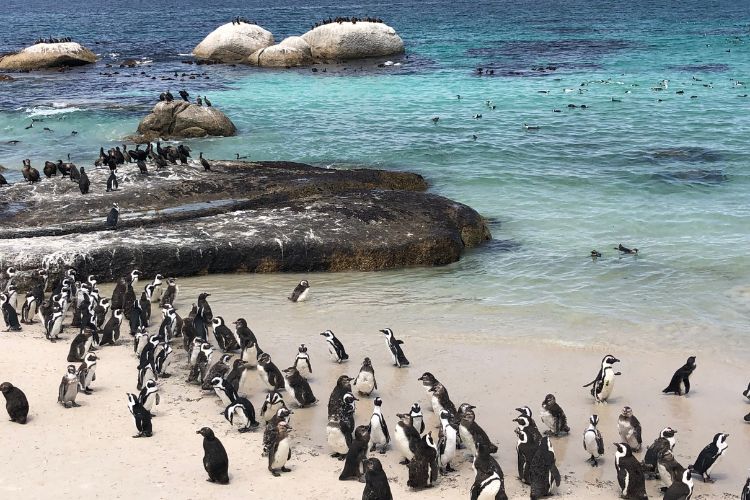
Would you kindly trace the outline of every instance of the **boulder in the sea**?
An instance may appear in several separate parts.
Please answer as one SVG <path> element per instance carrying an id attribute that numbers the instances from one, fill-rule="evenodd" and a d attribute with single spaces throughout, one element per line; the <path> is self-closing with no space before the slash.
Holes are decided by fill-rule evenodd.
<path id="1" fill-rule="evenodd" d="M 371 22 L 336 22 L 318 26 L 301 36 L 310 46 L 313 59 L 320 62 L 338 61 L 388 56 L 404 52 L 404 45 L 402 40 L 393 28 L 383 23 Z"/>
<path id="2" fill-rule="evenodd" d="M 216 61 L 227 63 L 242 63 L 254 52 L 274 44 L 274 38 L 272 33 L 257 25 L 246 23 L 228 23 L 219 27 L 203 39 L 193 50 L 193 54 L 197 59 Z"/>
<path id="3" fill-rule="evenodd" d="M 310 47 L 302 37 L 293 36 L 285 39 L 278 44 L 258 50 L 249 57 L 247 62 L 253 65 L 264 67 L 292 67 L 309 65 L 313 63 L 312 55 Z"/>
<path id="4" fill-rule="evenodd" d="M 70 66 L 79 66 L 96 62 L 95 54 L 77 42 L 65 42 L 63 43 L 39 43 L 26 48 L 17 53 L 6 55 L 0 59 L 0 69 L 13 70 L 29 70 Z"/>
<path id="5" fill-rule="evenodd" d="M 138 127 L 138 132 L 143 140 L 153 140 L 157 138 L 189 138 L 211 136 L 232 136 L 236 134 L 236 127 L 226 115 L 215 107 L 202 106 L 184 101 L 175 101 L 167 102 L 163 101 L 156 104 L 151 113 L 142 120 Z"/>

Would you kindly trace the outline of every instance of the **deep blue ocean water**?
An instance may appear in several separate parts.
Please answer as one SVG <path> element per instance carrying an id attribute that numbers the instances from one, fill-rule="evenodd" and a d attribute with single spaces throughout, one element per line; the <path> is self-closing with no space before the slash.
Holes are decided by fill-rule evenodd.
<path id="1" fill-rule="evenodd" d="M 77 164 L 90 164 L 101 146 L 110 147 L 132 132 L 163 90 L 187 89 L 193 96 L 205 94 L 239 126 L 238 137 L 190 142 L 210 158 L 232 158 L 236 152 L 256 160 L 291 160 L 342 167 L 363 166 L 417 171 L 427 177 L 434 191 L 473 206 L 490 220 L 495 241 L 444 268 L 355 275 L 353 281 L 367 279 L 373 286 L 375 302 L 428 309 L 459 322 L 476 322 L 476 327 L 512 336 L 532 334 L 574 341 L 640 332 L 643 339 L 714 341 L 743 347 L 750 309 L 750 2 L 689 0 L 684 2 L 610 1 L 377 2 L 329 3 L 283 0 L 270 2 L 124 1 L 5 1 L 0 16 L 0 52 L 20 49 L 39 37 L 70 36 L 102 56 L 98 65 L 62 73 L 41 72 L 19 75 L 17 82 L 0 82 L 0 160 L 10 180 L 17 179 L 23 157 L 37 163 L 70 155 Z M 406 57 L 393 59 L 402 65 L 382 68 L 364 61 L 326 72 L 182 64 L 203 36 L 238 14 L 272 30 L 277 40 L 306 31 L 315 21 L 332 16 L 379 16 L 396 29 L 406 43 Z M 622 258 L 611 248 L 619 243 L 640 248 L 640 256 Z M 130 57 L 145 63 L 134 69 L 121 69 L 115 64 Z M 587 256 L 593 248 L 605 255 L 595 263 Z M 477 67 L 493 69 L 494 76 L 478 76 Z M 32 117 L 45 120 L 26 131 Z M 539 126 L 539 131 L 525 130 L 523 123 Z"/>

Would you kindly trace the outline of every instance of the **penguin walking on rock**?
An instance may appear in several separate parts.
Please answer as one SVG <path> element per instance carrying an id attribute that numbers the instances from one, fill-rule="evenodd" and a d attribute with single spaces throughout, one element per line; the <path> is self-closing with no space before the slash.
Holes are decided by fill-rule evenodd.
<path id="1" fill-rule="evenodd" d="M 133 416 L 136 427 L 138 431 L 138 434 L 133 436 L 135 438 L 146 437 L 150 437 L 153 435 L 152 430 L 151 413 L 145 409 L 139 401 L 137 396 L 131 393 L 127 393 L 128 403 L 128 407 L 132 416 Z"/>
<path id="2" fill-rule="evenodd" d="M 26 424 L 29 410 L 29 403 L 23 391 L 9 382 L 3 382 L 0 386 L 0 390 L 5 398 L 6 402 L 6 410 L 10 418 L 10 422 L 15 422 L 21 424 Z"/>
<path id="3" fill-rule="evenodd" d="M 615 372 L 613 368 L 614 363 L 620 362 L 620 360 L 611 355 L 607 355 L 602 359 L 599 372 L 594 380 L 582 387 L 587 387 L 591 386 L 591 394 L 597 403 L 606 403 L 613 389 L 614 385 L 615 376 L 622 374 L 619 372 Z"/>
<path id="4" fill-rule="evenodd" d="M 0 307 L 6 327 L 6 331 L 21 331 L 21 327 L 19 322 L 17 313 L 15 309 L 11 304 L 8 297 L 5 293 L 0 293 Z"/>
<path id="5" fill-rule="evenodd" d="M 556 399 L 554 395 L 548 394 L 545 398 L 542 404 L 541 419 L 550 429 L 544 433 L 557 437 L 569 433 L 570 429 L 567 424 L 567 418 L 562 408 L 556 403 Z"/>
<path id="6" fill-rule="evenodd" d="M 310 286 L 308 280 L 301 280 L 297 286 L 294 289 L 288 299 L 293 302 L 301 302 L 307 300 L 309 294 Z"/>
<path id="7" fill-rule="evenodd" d="M 555 455 L 550 438 L 548 436 L 541 439 L 530 467 L 530 481 L 531 489 L 530 498 L 535 499 L 546 496 L 552 495 L 556 489 L 560 486 L 561 481 L 561 477 L 556 465 Z"/>
<path id="8" fill-rule="evenodd" d="M 363 466 L 367 456 L 368 446 L 370 439 L 370 427 L 362 425 L 355 429 L 353 439 L 349 446 L 345 459 L 344 467 L 339 477 L 339 480 L 360 479 L 364 473 Z"/>
<path id="9" fill-rule="evenodd" d="M 626 405 L 618 418 L 618 431 L 622 441 L 628 444 L 631 448 L 633 452 L 637 452 L 641 450 L 642 444 L 642 430 L 640 422 L 633 414 L 632 408 Z"/>
<path id="10" fill-rule="evenodd" d="M 583 438 L 583 445 L 586 452 L 591 455 L 587 461 L 591 463 L 592 467 L 598 467 L 598 458 L 604 454 L 604 442 L 601 434 L 597 427 L 599 420 L 598 415 L 592 415 L 589 420 L 589 427 L 584 431 Z"/>
<path id="11" fill-rule="evenodd" d="M 363 363 L 357 376 L 354 380 L 353 385 L 354 389 L 361 395 L 365 396 L 369 396 L 373 391 L 377 389 L 377 382 L 375 376 L 375 372 L 369 357 L 365 357 Z"/>
<path id="12" fill-rule="evenodd" d="M 382 398 L 376 397 L 373 402 L 373 412 L 371 416 L 369 425 L 370 429 L 370 451 L 373 452 L 380 446 L 380 453 L 385 454 L 390 441 L 390 436 L 385 418 L 382 413 Z"/>
<path id="13" fill-rule="evenodd" d="M 632 450 L 628 444 L 624 443 L 615 443 L 616 450 L 615 455 L 615 466 L 617 474 L 618 483 L 621 490 L 622 498 L 636 500 L 647 499 L 645 483 L 645 477 L 641 465 L 633 455 Z"/>
<path id="14" fill-rule="evenodd" d="M 704 483 L 712 483 L 716 481 L 709 476 L 713 468 L 723 456 L 728 446 L 727 442 L 728 434 L 724 433 L 717 433 L 714 437 L 711 443 L 704 447 L 700 453 L 694 464 L 689 467 L 694 473 L 700 475 Z"/>
<path id="15" fill-rule="evenodd" d="M 508 499 L 504 486 L 504 475 L 500 466 L 497 462 L 489 453 L 485 445 L 480 445 L 472 465 L 475 472 L 475 477 L 470 492 L 470 500 L 506 500 Z"/>
<path id="16" fill-rule="evenodd" d="M 329 353 L 332 359 L 338 363 L 348 360 L 349 357 L 345 350 L 344 346 L 338 338 L 334 334 L 331 330 L 327 330 L 319 334 L 324 337 L 327 343 L 328 343 Z"/>
<path id="17" fill-rule="evenodd" d="M 690 383 L 689 379 L 691 375 L 696 368 L 696 356 L 690 356 L 687 360 L 687 362 L 675 372 L 669 384 L 662 392 L 666 394 L 674 394 L 680 396 L 689 394 L 690 388 Z"/>
<path id="18" fill-rule="evenodd" d="M 297 370 L 302 377 L 308 378 L 312 375 L 312 371 L 310 359 L 307 348 L 305 344 L 301 344 L 298 349 L 298 353 L 296 356 L 293 367 Z"/>
<path id="19" fill-rule="evenodd" d="M 365 485 L 362 497 L 362 500 L 394 500 L 389 486 L 388 479 L 384 471 L 381 463 L 378 458 L 368 458 L 364 463 L 365 475 Z"/>
<path id="20" fill-rule="evenodd" d="M 228 467 L 229 463 L 226 451 L 220 440 L 216 438 L 212 429 L 207 427 L 203 427 L 195 433 L 203 436 L 203 447 L 204 451 L 203 464 L 205 469 L 208 474 L 208 481 L 220 484 L 229 484 Z"/>
<path id="21" fill-rule="evenodd" d="M 391 353 L 394 365 L 399 368 L 409 365 L 409 361 L 405 356 L 401 347 L 404 342 L 395 338 L 394 334 L 389 327 L 379 331 L 384 334 L 386 338 L 386 343 Z"/>
<path id="22" fill-rule="evenodd" d="M 299 371 L 294 367 L 290 367 L 284 370 L 284 374 L 286 379 L 286 386 L 294 397 L 299 407 L 302 408 L 315 404 L 317 400 L 314 395 L 310 386 L 306 379 L 300 375 Z"/>
<path id="23" fill-rule="evenodd" d="M 694 483 L 692 477 L 692 471 L 689 469 L 685 469 L 681 476 L 679 481 L 674 481 L 670 487 L 665 491 L 663 499 L 666 500 L 690 500 L 694 487 Z"/>
<path id="24" fill-rule="evenodd" d="M 68 365 L 66 374 L 62 378 L 58 392 L 58 402 L 66 408 L 79 407 L 80 405 L 75 402 L 79 387 L 77 371 L 75 365 Z"/>

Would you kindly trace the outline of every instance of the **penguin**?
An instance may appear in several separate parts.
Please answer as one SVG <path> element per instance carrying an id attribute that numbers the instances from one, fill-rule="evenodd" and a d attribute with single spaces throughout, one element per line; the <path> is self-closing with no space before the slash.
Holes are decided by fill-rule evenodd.
<path id="1" fill-rule="evenodd" d="M 427 390 L 431 395 L 431 404 L 433 411 L 436 415 L 439 415 L 441 411 L 445 410 L 455 417 L 458 413 L 455 405 L 451 400 L 447 390 L 442 383 L 438 381 L 428 371 L 419 378 L 423 383 Z M 427 381 L 434 381 L 428 386 L 426 381 Z"/>
<path id="2" fill-rule="evenodd" d="M 265 384 L 269 391 L 279 391 L 285 389 L 285 382 L 280 370 L 277 367 L 271 360 L 270 354 L 264 353 L 258 358 L 258 373 L 261 380 Z"/>
<path id="3" fill-rule="evenodd" d="M 136 284 L 140 275 L 140 271 L 133 269 L 129 275 L 119 278 L 112 293 L 111 300 L 111 307 L 114 309 L 122 308 L 126 316 L 130 316 L 128 314 L 135 298 L 134 293 L 131 299 L 131 304 L 127 305 L 126 303 L 128 299 L 127 294 L 129 290 L 132 291 L 132 287 Z"/>
<path id="4" fill-rule="evenodd" d="M 749 399 L 750 399 L 750 384 L 749 382 L 747 389 L 743 392 L 743 396 L 744 396 Z"/>
<path id="5" fill-rule="evenodd" d="M 328 408 L 328 418 L 337 417 L 341 406 L 341 402 L 345 394 L 351 392 L 352 388 L 351 384 L 352 378 L 346 375 L 342 375 L 338 377 L 337 382 L 329 397 Z"/>
<path id="6" fill-rule="evenodd" d="M 590 456 L 587 462 L 591 463 L 592 467 L 598 467 L 598 458 L 604 454 L 604 442 L 601 434 L 597 427 L 599 420 L 598 415 L 592 415 L 589 420 L 589 427 L 584 431 L 583 438 L 583 445 L 584 449 Z"/>
<path id="7" fill-rule="evenodd" d="M 360 479 L 364 473 L 362 468 L 367 457 L 368 447 L 370 439 L 370 430 L 369 426 L 361 425 L 355 429 L 353 439 L 346 454 L 343 470 L 339 476 L 339 480 Z"/>
<path id="8" fill-rule="evenodd" d="M 726 441 L 729 435 L 725 433 L 717 433 L 714 437 L 711 443 L 704 447 L 693 465 L 689 466 L 693 473 L 699 474 L 704 483 L 712 483 L 716 481 L 710 477 L 711 471 L 724 454 L 728 446 Z"/>
<path id="9" fill-rule="evenodd" d="M 75 402 L 78 391 L 79 384 L 75 365 L 68 365 L 66 374 L 62 378 L 59 388 L 58 395 L 58 402 L 66 408 L 81 406 Z"/>
<path id="10" fill-rule="evenodd" d="M 664 500 L 690 500 L 694 487 L 694 483 L 692 477 L 692 472 L 690 469 L 686 469 L 682 474 L 679 481 L 674 481 L 670 487 L 664 492 Z"/>
<path id="11" fill-rule="evenodd" d="M 204 390 L 212 390 L 213 387 L 211 381 L 216 377 L 223 378 L 228 374 L 230 367 L 229 362 L 231 359 L 231 355 L 223 354 L 218 361 L 211 366 L 206 375 L 204 375 L 201 387 Z"/>
<path id="12" fill-rule="evenodd" d="M 532 411 L 528 406 L 523 406 L 525 407 L 516 408 L 516 411 L 522 416 L 526 418 L 526 429 L 530 436 L 531 440 L 535 443 L 541 442 L 542 435 L 538 428 L 536 423 L 533 418 Z"/>
<path id="13" fill-rule="evenodd" d="M 377 389 L 377 383 L 373 366 L 369 357 L 365 357 L 363 363 L 357 376 L 354 380 L 353 386 L 360 395 L 369 396 L 373 390 Z"/>
<path id="14" fill-rule="evenodd" d="M 643 465 L 645 471 L 652 473 L 655 477 L 659 477 L 658 466 L 658 456 L 665 450 L 673 451 L 676 444 L 675 434 L 678 432 L 670 427 L 666 427 L 661 431 L 659 436 L 649 448 L 646 451 L 644 458 Z"/>
<path id="15" fill-rule="evenodd" d="M 475 472 L 475 477 L 470 492 L 470 500 L 506 500 L 508 499 L 504 486 L 504 475 L 500 466 L 497 462 L 490 454 L 484 444 L 481 444 L 478 449 L 477 454 L 474 458 L 472 466 Z"/>
<path id="16" fill-rule="evenodd" d="M 437 448 L 432 437 L 432 432 L 430 431 L 415 444 L 414 451 L 414 458 L 408 463 L 409 476 L 408 474 L 407 486 L 416 489 L 425 488 L 433 486 L 438 477 Z"/>
<path id="17" fill-rule="evenodd" d="M 621 490 L 622 498 L 637 500 L 648 498 L 645 487 L 645 477 L 639 461 L 632 455 L 632 450 L 628 444 L 624 443 L 615 443 L 616 450 L 615 455 L 615 466 L 619 485 Z"/>
<path id="18" fill-rule="evenodd" d="M 118 178 L 117 180 L 116 172 L 116 168 L 115 170 L 111 170 L 107 181 L 106 188 L 106 192 L 117 191 L 119 187 Z"/>
<path id="19" fill-rule="evenodd" d="M 618 419 L 618 431 L 622 441 L 628 444 L 631 448 L 633 452 L 637 452 L 641 450 L 642 444 L 642 431 L 640 422 L 633 414 L 632 408 L 625 405 Z"/>
<path id="20" fill-rule="evenodd" d="M 213 355 L 213 349 L 210 344 L 203 342 L 201 345 L 199 353 L 196 362 L 192 367 L 187 381 L 197 383 L 197 385 L 202 385 L 206 378 L 207 373 L 211 364 L 211 359 Z"/>
<path id="21" fill-rule="evenodd" d="M 214 433 L 211 428 L 203 427 L 195 433 L 203 436 L 203 447 L 204 451 L 203 464 L 205 469 L 208 474 L 208 481 L 220 484 L 229 484 L 228 467 L 228 457 L 224 447 L 219 439 L 215 437 Z"/>
<path id="22" fill-rule="evenodd" d="M 309 293 L 310 286 L 307 280 L 301 280 L 297 286 L 294 289 L 292 293 L 288 298 L 291 302 L 301 302 L 307 300 Z"/>
<path id="23" fill-rule="evenodd" d="M 236 402 L 239 397 L 234 387 L 219 376 L 210 379 L 210 383 L 216 394 L 221 400 L 225 407 L 226 407 Z"/>
<path id="24" fill-rule="evenodd" d="M 97 358 L 96 354 L 89 352 L 85 357 L 78 369 L 79 389 L 81 390 L 86 394 L 91 394 L 92 391 L 90 387 L 91 383 L 97 379 L 95 374 L 96 370 Z"/>
<path id="25" fill-rule="evenodd" d="M 37 311 L 37 297 L 31 292 L 27 292 L 25 300 L 22 306 L 21 317 L 20 322 L 26 324 L 33 324 L 34 322 L 33 318 Z"/>
<path id="26" fill-rule="evenodd" d="M 141 293 L 141 296 L 138 302 L 138 309 L 140 313 L 140 322 L 146 327 L 150 327 L 151 307 L 151 302 L 148 297 L 148 295 L 145 291 Z"/>
<path id="27" fill-rule="evenodd" d="M 248 432 L 256 428 L 260 425 L 256 420 L 254 407 L 248 399 L 243 397 L 237 397 L 235 401 L 227 406 L 223 413 L 224 417 L 230 424 L 237 427 L 240 433 Z"/>
<path id="28" fill-rule="evenodd" d="M 748 476 L 748 478 L 742 490 L 741 496 L 741 500 L 750 500 L 750 476 Z"/>
<path id="29" fill-rule="evenodd" d="M 475 419 L 474 406 L 468 405 L 460 420 L 459 433 L 461 440 L 467 448 L 471 455 L 476 456 L 477 450 L 477 444 L 482 443 L 486 444 L 489 451 L 492 455 L 498 451 L 497 446 L 491 443 L 485 431 L 476 423 Z"/>
<path id="30" fill-rule="evenodd" d="M 669 384 L 662 392 L 666 394 L 674 394 L 680 396 L 689 394 L 690 389 L 690 383 L 689 378 L 692 373 L 696 369 L 695 356 L 690 356 L 687 360 L 686 364 L 679 368 L 674 374 Z"/>
<path id="31" fill-rule="evenodd" d="M 152 432 L 151 413 L 145 409 L 138 399 L 135 394 L 130 393 L 126 393 L 128 401 L 128 407 L 130 412 L 134 419 L 135 424 L 139 434 L 134 435 L 133 438 L 150 437 L 154 434 Z"/>
<path id="32" fill-rule="evenodd" d="M 118 203 L 113 203 L 112 207 L 109 212 L 106 220 L 105 225 L 107 228 L 112 230 L 116 229 L 119 218 L 119 211 L 120 211 Z"/>
<path id="33" fill-rule="evenodd" d="M 542 422 L 549 427 L 549 431 L 544 432 L 546 434 L 558 437 L 563 434 L 569 433 L 570 429 L 567 424 L 567 419 L 565 414 L 561 407 L 556 402 L 555 396 L 549 393 L 545 398 L 542 404 L 541 418 Z"/>
<path id="34" fill-rule="evenodd" d="M 549 437 L 544 437 L 539 443 L 538 447 L 531 464 L 530 471 L 531 498 L 535 499 L 553 494 L 557 487 L 559 487 L 561 482 L 561 476 L 556 466 L 554 450 Z"/>
<path id="35" fill-rule="evenodd" d="M 220 349 L 224 352 L 233 351 L 239 348 L 239 345 L 234 335 L 231 331 L 225 324 L 224 320 L 221 316 L 217 316 L 212 319 L 214 336 Z"/>
<path id="36" fill-rule="evenodd" d="M 531 478 L 530 474 L 532 461 L 541 441 L 541 436 L 540 434 L 538 440 L 534 438 L 530 431 L 529 424 L 530 418 L 520 414 L 514 421 L 519 425 L 515 430 L 518 439 L 516 447 L 517 453 L 517 458 L 518 476 L 521 481 L 527 484 L 531 484 Z"/>
<path id="37" fill-rule="evenodd" d="M 17 297 L 18 297 L 16 284 L 10 283 L 7 287 L 5 293 L 6 298 L 8 303 L 12 306 L 14 310 L 18 311 L 17 302 Z"/>
<path id="38" fill-rule="evenodd" d="M 235 391 L 239 393 L 243 383 L 246 370 L 246 363 L 237 357 L 232 363 L 232 367 L 225 377 L 225 383 L 232 385 Z"/>
<path id="39" fill-rule="evenodd" d="M 298 349 L 298 353 L 295 359 L 293 367 L 299 372 L 302 377 L 308 378 L 312 375 L 312 371 L 310 359 L 309 355 L 307 352 L 308 350 L 305 344 L 301 344 Z"/>
<path id="40" fill-rule="evenodd" d="M 420 433 L 420 435 L 424 433 L 425 429 L 424 419 L 421 408 L 420 404 L 416 401 L 412 406 L 410 412 L 410 416 L 412 420 L 412 424 L 416 430 Z"/>
<path id="41" fill-rule="evenodd" d="M 624 246 L 620 243 L 618 247 L 614 247 L 615 250 L 617 250 L 623 254 L 631 254 L 636 255 L 640 251 L 636 248 L 632 249 Z"/>
<path id="42" fill-rule="evenodd" d="M 2 309 L 3 318 L 6 326 L 6 331 L 21 331 L 21 327 L 19 322 L 17 313 L 14 307 L 10 303 L 8 297 L 4 293 L 0 293 L 0 309 Z"/>
<path id="43" fill-rule="evenodd" d="M 257 350 L 257 340 L 255 335 L 252 331 L 248 326 L 247 321 L 243 318 L 239 318 L 234 322 L 235 328 L 235 332 L 236 336 L 239 340 L 240 346 L 247 346 L 251 344 L 255 345 Z M 248 361 L 256 362 L 257 356 L 251 360 L 247 359 L 243 355 L 243 360 Z"/>
<path id="44" fill-rule="evenodd" d="M 409 414 L 397 414 L 399 421 L 395 427 L 394 441 L 395 447 L 404 458 L 400 463 L 403 464 L 408 464 L 410 460 L 414 458 L 414 448 L 417 442 L 421 439 L 418 431 L 413 426 L 411 422 L 411 418 Z"/>
<path id="45" fill-rule="evenodd" d="M 134 348 L 134 352 L 139 359 L 139 360 L 144 350 L 148 344 L 149 338 L 148 334 L 144 327 L 136 333 L 133 346 Z"/>
<path id="46" fill-rule="evenodd" d="M 399 368 L 410 365 L 402 350 L 401 346 L 404 342 L 395 338 L 394 334 L 389 327 L 379 331 L 384 334 L 386 338 L 386 344 L 390 350 L 394 365 Z"/>
<path id="47" fill-rule="evenodd" d="M 173 349 L 170 345 L 166 344 L 158 353 L 155 358 L 155 370 L 159 377 L 168 378 L 172 375 L 168 373 L 169 367 L 171 363 L 171 354 L 173 353 Z"/>
<path id="48" fill-rule="evenodd" d="M 167 304 L 174 306 L 176 302 L 179 290 L 176 280 L 173 276 L 167 279 L 167 286 L 162 294 L 160 302 L 160 306 L 163 307 Z"/>
<path id="49" fill-rule="evenodd" d="M 299 407 L 302 408 L 309 406 L 317 402 L 310 386 L 306 379 L 302 377 L 295 367 L 290 367 L 284 370 L 284 375 L 286 379 L 286 385 L 294 397 Z"/>
<path id="50" fill-rule="evenodd" d="M 281 395 L 278 391 L 272 391 L 267 394 L 261 409 L 260 415 L 267 424 L 278 412 L 281 409 L 288 409 Z"/>
<path id="51" fill-rule="evenodd" d="M 616 375 L 621 375 L 621 372 L 615 372 L 613 368 L 614 363 L 620 362 L 620 360 L 611 355 L 607 355 L 602 359 L 600 369 L 595 379 L 583 387 L 587 387 L 591 386 L 591 394 L 597 403 L 605 403 L 611 394 L 614 386 L 614 380 Z"/>
<path id="52" fill-rule="evenodd" d="M 85 168 L 83 166 L 80 168 L 79 183 L 79 188 L 82 195 L 88 194 L 90 187 L 90 182 L 88 177 L 85 172 Z"/>
<path id="53" fill-rule="evenodd" d="M 45 332 L 46 338 L 52 342 L 55 342 L 58 338 L 62 328 L 63 312 L 59 305 L 60 304 L 53 304 L 51 308 L 50 315 L 45 321 Z"/>
<path id="54" fill-rule="evenodd" d="M 291 459 L 291 444 L 289 436 L 289 431 L 291 427 L 286 421 L 279 421 L 275 431 L 272 435 L 268 450 L 268 468 L 274 477 L 279 477 L 281 472 L 291 472 L 285 466 L 289 459 Z"/>
<path id="55" fill-rule="evenodd" d="M 349 356 L 346 352 L 344 347 L 340 340 L 335 336 L 331 330 L 327 330 L 319 334 L 323 336 L 328 344 L 329 353 L 332 359 L 338 363 L 348 360 Z"/>
<path id="56" fill-rule="evenodd" d="M 376 458 L 370 458 L 364 461 L 365 477 L 365 485 L 362 497 L 362 500 L 394 500 L 389 486 L 388 479 L 383 469 L 381 462 Z"/>
<path id="57" fill-rule="evenodd" d="M 155 406 L 160 404 L 160 396 L 158 392 L 159 388 L 157 382 L 153 379 L 148 379 L 138 395 L 138 403 L 153 416 L 152 410 Z"/>
<path id="58" fill-rule="evenodd" d="M 452 467 L 450 463 L 455 456 L 457 448 L 458 436 L 458 428 L 450 420 L 451 416 L 447 410 L 442 410 L 440 414 L 440 426 L 438 442 L 438 462 L 442 473 L 446 473 L 456 471 Z"/>
<path id="59" fill-rule="evenodd" d="M 344 459 L 349 449 L 352 439 L 352 434 L 354 430 L 354 424 L 355 402 L 357 399 L 350 393 L 346 393 L 343 397 L 339 405 L 339 410 L 336 416 L 329 418 L 326 429 L 327 442 L 331 451 L 331 456 L 340 460 Z"/>
<path id="60" fill-rule="evenodd" d="M 67 358 L 67 362 L 80 362 L 84 360 L 84 356 L 88 351 L 92 342 L 91 335 L 83 333 L 79 333 L 72 341 Z"/>
<path id="61" fill-rule="evenodd" d="M 10 418 L 10 422 L 15 422 L 21 424 L 26 424 L 29 410 L 29 406 L 27 398 L 22 390 L 14 386 L 9 382 L 3 382 L 0 386 L 0 391 L 4 395 L 6 402 L 6 410 Z"/>
<path id="62" fill-rule="evenodd" d="M 266 423 L 266 427 L 264 431 L 262 446 L 262 456 L 268 456 L 268 452 L 275 434 L 279 422 L 283 421 L 289 424 L 291 416 L 293 412 L 284 407 L 280 407 L 276 412 Z"/>
<path id="63" fill-rule="evenodd" d="M 105 323 L 106 317 L 109 312 L 111 303 L 110 299 L 106 298 L 100 298 L 97 303 L 94 307 L 94 323 L 97 329 L 101 330 Z"/>
<path id="64" fill-rule="evenodd" d="M 663 486 L 661 489 L 662 493 L 672 486 L 673 483 L 681 481 L 683 473 L 686 469 L 674 458 L 674 454 L 670 450 L 666 449 L 659 454 L 657 461 L 657 469 L 659 474 L 659 478 Z"/>
<path id="65" fill-rule="evenodd" d="M 381 407 L 382 405 L 382 398 L 376 397 L 373 402 L 373 412 L 370 419 L 370 451 L 373 452 L 380 446 L 380 453 L 385 454 L 390 442 L 390 436 L 388 430 L 387 424 L 383 416 Z"/>

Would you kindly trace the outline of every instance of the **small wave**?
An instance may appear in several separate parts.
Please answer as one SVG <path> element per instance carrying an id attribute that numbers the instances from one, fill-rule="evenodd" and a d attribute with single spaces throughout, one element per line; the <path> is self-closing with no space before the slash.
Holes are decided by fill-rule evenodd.
<path id="1" fill-rule="evenodd" d="M 117 57 L 121 54 L 119 53 L 113 52 L 108 54 L 110 56 L 108 57 L 115 58 Z"/>
<path id="2" fill-rule="evenodd" d="M 136 65 L 141 65 L 154 63 L 152 59 L 143 58 L 142 60 L 138 61 L 136 61 Z"/>
<path id="3" fill-rule="evenodd" d="M 28 113 L 28 117 L 45 116 L 49 116 L 80 111 L 82 109 L 74 106 L 70 107 L 62 103 L 53 103 L 51 107 L 38 106 L 24 109 L 24 113 Z"/>
<path id="4" fill-rule="evenodd" d="M 191 57 L 194 55 L 191 53 L 178 53 L 177 55 L 181 57 Z"/>

